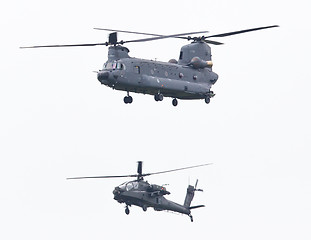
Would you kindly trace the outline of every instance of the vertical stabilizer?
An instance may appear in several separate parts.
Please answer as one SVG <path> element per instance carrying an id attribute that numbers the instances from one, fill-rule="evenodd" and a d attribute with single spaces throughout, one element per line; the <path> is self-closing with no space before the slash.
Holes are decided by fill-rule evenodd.
<path id="1" fill-rule="evenodd" d="M 186 198 L 185 196 L 184 206 L 187 208 L 189 208 L 193 199 L 195 190 L 194 186 L 189 185 L 187 189 Z"/>

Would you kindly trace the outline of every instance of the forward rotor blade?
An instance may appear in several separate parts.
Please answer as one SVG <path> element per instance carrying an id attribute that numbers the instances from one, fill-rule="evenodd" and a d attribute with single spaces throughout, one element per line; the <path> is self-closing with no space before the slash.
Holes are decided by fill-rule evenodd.
<path id="1" fill-rule="evenodd" d="M 167 35 L 158 36 L 150 38 L 140 39 L 135 40 L 123 41 L 122 43 L 140 42 L 143 42 L 157 40 L 168 38 L 172 38 L 182 36 L 196 34 L 203 33 L 207 33 L 207 31 L 201 31 L 199 32 L 195 32 L 185 33 L 179 34 Z"/>
<path id="2" fill-rule="evenodd" d="M 163 35 L 148 33 L 137 32 L 131 31 L 117 30 L 111 29 L 97 28 L 93 28 L 96 30 L 102 30 L 106 31 L 121 32 L 125 33 L 138 34 L 142 35 L 157 36 L 163 36 Z"/>
<path id="3" fill-rule="evenodd" d="M 20 47 L 21 49 L 32 48 L 48 48 L 52 47 L 50 48 L 55 47 L 73 47 L 88 46 L 106 45 L 108 44 L 106 43 L 96 43 L 92 44 L 77 44 L 61 45 L 50 45 L 34 46 L 24 47 Z"/>
<path id="4" fill-rule="evenodd" d="M 273 25 L 271 26 L 262 27 L 256 28 L 248 29 L 237 31 L 225 33 L 213 35 L 207 37 L 205 38 L 218 37 L 224 37 L 238 34 L 254 31 L 266 29 L 270 28 L 279 27 L 279 25 Z"/>
<path id="5" fill-rule="evenodd" d="M 142 174 L 142 176 L 148 176 L 158 174 L 166 173 L 176 171 L 188 169 L 193 168 L 205 166 L 210 165 L 213 163 L 209 163 L 205 164 L 198 165 L 187 167 L 181 168 L 170 170 L 157 172 L 151 173 Z"/>
<path id="6" fill-rule="evenodd" d="M 67 178 L 67 180 L 78 179 L 91 179 L 106 178 L 116 178 L 131 177 L 137 177 L 138 175 L 136 174 L 134 175 L 128 175 L 112 176 L 99 176 L 83 177 L 75 177 Z"/>
<path id="7" fill-rule="evenodd" d="M 99 28 L 95 28 L 93 29 L 98 30 L 110 31 L 121 32 L 126 33 L 137 34 L 151 36 L 162 37 L 167 35 L 160 34 L 148 33 L 139 32 L 129 31 L 119 30 L 111 29 Z M 181 37 L 177 36 L 173 38 L 185 39 L 188 40 L 188 37 Z M 205 33 L 208 31 L 204 31 Z M 203 33 L 202 31 L 201 33 Z M 193 34 L 195 34 L 194 32 Z M 190 33 L 189 35 L 191 35 Z"/>

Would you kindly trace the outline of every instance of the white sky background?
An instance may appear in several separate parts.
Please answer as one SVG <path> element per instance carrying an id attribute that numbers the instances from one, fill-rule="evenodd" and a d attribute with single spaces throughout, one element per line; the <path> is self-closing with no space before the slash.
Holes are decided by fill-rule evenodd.
<path id="1" fill-rule="evenodd" d="M 0 8 L 1 42 L 0 119 L 0 239 L 118 239 L 157 238 L 194 239 L 311 239 L 311 171 L 310 84 L 311 77 L 309 57 L 311 53 L 310 3 L 306 0 L 290 1 L 155 1 L 89 1 L 82 3 L 75 1 L 1 1 Z M 43 49 L 30 49 L 20 50 L 18 46 L 106 42 L 108 33 L 91 29 L 99 27 L 166 34 L 206 30 L 213 34 L 276 24 L 280 24 L 278 28 L 216 39 L 225 42 L 224 46 L 212 46 L 214 69 L 220 78 L 212 90 L 217 94 L 208 106 L 202 101 L 180 101 L 175 109 L 169 99 L 156 103 L 152 96 L 132 94 L 134 101 L 130 106 L 123 103 L 124 92 L 115 91 L 100 85 L 92 71 L 100 69 L 107 58 L 107 47 Z M 149 182 L 160 184 L 169 183 L 168 189 L 172 194 L 167 198 L 183 204 L 188 182 L 194 183 L 197 177 L 204 192 L 196 194 L 193 204 L 205 204 L 206 208 L 193 210 L 194 223 L 188 217 L 150 209 L 145 213 L 139 207 L 132 207 L 130 216 L 125 215 L 123 206 L 113 200 L 112 189 L 124 179 L 67 181 L 65 177 L 136 173 L 137 160 L 144 161 L 144 172 L 151 172 L 210 162 L 212 166 L 171 174 L 148 177 Z M 177 39 L 169 39 L 154 42 L 128 44 L 130 56 L 165 61 L 178 57 L 180 48 L 188 42 Z M 136 39 L 140 36 L 119 33 L 119 39 Z"/>

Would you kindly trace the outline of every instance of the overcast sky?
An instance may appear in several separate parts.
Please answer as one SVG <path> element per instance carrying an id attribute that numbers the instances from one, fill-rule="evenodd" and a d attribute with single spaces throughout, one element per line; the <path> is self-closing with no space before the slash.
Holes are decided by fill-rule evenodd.
<path id="1" fill-rule="evenodd" d="M 1 47 L 0 112 L 0 239 L 58 240 L 113 239 L 188 239 L 311 239 L 311 164 L 310 89 L 311 85 L 310 60 L 311 27 L 310 2 L 306 0 L 288 1 L 224 1 L 93 1 L 58 1 L 17 0 L 0 2 Z M 156 103 L 151 95 L 132 94 L 134 101 L 130 106 L 123 103 L 124 92 L 115 91 L 100 84 L 94 72 L 101 68 L 107 57 L 107 47 L 43 49 L 18 49 L 21 45 L 94 43 L 107 41 L 108 32 L 92 30 L 97 27 L 166 34 L 207 30 L 213 34 L 277 24 L 282 27 L 217 39 L 226 45 L 212 47 L 214 70 L 220 77 L 212 89 L 217 94 L 207 106 L 203 100 L 186 101 L 180 100 L 177 107 L 173 107 L 169 98 Z M 211 162 L 211 166 L 174 173 L 148 177 L 150 183 L 165 184 L 171 193 L 167 198 L 183 204 L 188 183 L 194 184 L 197 177 L 204 192 L 196 194 L 193 204 L 206 204 L 205 208 L 193 210 L 194 223 L 185 215 L 157 212 L 150 208 L 146 213 L 134 205 L 129 216 L 124 214 L 124 206 L 114 201 L 112 190 L 125 179 L 67 181 L 66 177 L 136 173 L 137 160 L 144 161 L 143 171 L 152 172 Z M 127 44 L 132 57 L 165 61 L 179 56 L 180 48 L 189 42 L 178 39 L 168 39 L 159 41 Z M 119 39 L 128 40 L 138 38 L 134 35 L 119 33 Z"/>

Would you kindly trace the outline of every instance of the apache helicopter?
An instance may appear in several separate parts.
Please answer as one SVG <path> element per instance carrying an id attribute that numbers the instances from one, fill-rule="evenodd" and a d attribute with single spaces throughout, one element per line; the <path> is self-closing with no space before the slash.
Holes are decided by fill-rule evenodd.
<path id="1" fill-rule="evenodd" d="M 158 172 L 150 173 L 142 173 L 142 161 L 138 161 L 137 174 L 130 175 L 112 176 L 104 176 L 82 177 L 78 177 L 66 178 L 69 179 L 74 179 L 107 178 L 122 178 L 135 177 L 137 180 L 125 182 L 118 186 L 113 190 L 114 199 L 120 203 L 126 203 L 125 213 L 128 215 L 130 213 L 129 206 L 134 205 L 141 207 L 146 212 L 148 207 L 152 207 L 156 211 L 160 211 L 164 210 L 176 212 L 188 215 L 193 223 L 193 218 L 191 214 L 191 210 L 197 208 L 204 207 L 204 205 L 190 206 L 194 196 L 195 191 L 204 191 L 201 189 L 197 189 L 198 179 L 196 182 L 195 186 L 190 185 L 188 186 L 186 196 L 183 205 L 176 203 L 165 198 L 164 195 L 168 195 L 171 193 L 162 185 L 151 184 L 146 181 L 144 181 L 144 177 L 152 175 L 165 173 L 204 166 L 212 164 L 210 163 L 193 166 L 170 170 Z"/>
<path id="2" fill-rule="evenodd" d="M 249 29 L 219 34 L 207 36 L 200 36 L 192 37 L 191 35 L 196 34 L 207 33 L 207 31 L 184 33 L 180 34 L 166 35 L 118 30 L 98 28 L 93 28 L 97 30 L 113 31 L 109 35 L 108 42 L 103 43 L 85 44 L 53 45 L 22 47 L 21 48 L 63 47 L 90 46 L 104 45 L 109 46 L 108 53 L 108 59 L 101 70 L 97 71 L 97 78 L 101 84 L 105 85 L 113 89 L 126 91 L 127 95 L 123 98 L 126 104 L 132 103 L 133 99 L 129 94 L 131 92 L 154 95 L 155 101 L 162 101 L 164 96 L 173 98 L 172 103 L 176 107 L 178 103 L 177 99 L 205 99 L 206 104 L 210 102 L 210 99 L 216 95 L 211 90 L 212 85 L 218 80 L 218 75 L 212 71 L 211 47 L 207 44 L 220 45 L 224 43 L 216 41 L 212 41 L 207 38 L 216 37 L 224 37 L 254 31 L 271 28 L 278 27 L 278 25 L 269 26 Z M 163 39 L 167 38 L 177 38 L 189 40 L 191 43 L 182 47 L 179 56 L 179 60 L 172 59 L 167 62 L 162 62 L 129 57 L 129 49 L 121 45 L 128 43 L 143 42 Z M 117 36 L 118 32 L 146 35 L 153 36 L 148 38 L 125 41 L 118 41 Z"/>

